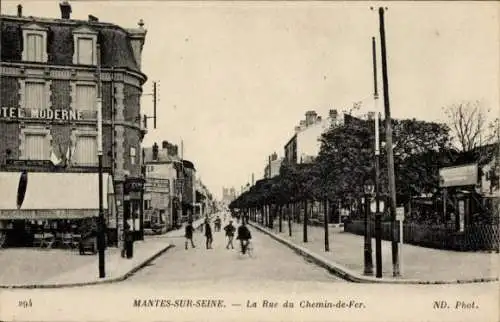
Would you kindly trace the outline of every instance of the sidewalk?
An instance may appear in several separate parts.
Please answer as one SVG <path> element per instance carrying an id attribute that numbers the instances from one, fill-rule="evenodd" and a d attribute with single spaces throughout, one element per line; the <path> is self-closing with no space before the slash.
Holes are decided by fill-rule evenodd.
<path id="1" fill-rule="evenodd" d="M 121 250 L 115 247 L 109 247 L 105 253 L 105 278 L 99 278 L 98 263 L 98 255 L 79 255 L 78 250 L 62 249 L 14 248 L 0 249 L 0 288 L 49 288 L 79 286 L 122 281 L 173 246 L 167 242 L 169 237 L 182 237 L 184 233 L 184 227 L 159 236 L 145 236 L 144 241 L 134 241 L 133 259 L 121 258 Z M 204 219 L 199 219 L 192 224 L 197 227 L 202 223 Z"/>
<path id="2" fill-rule="evenodd" d="M 402 258 L 400 258 L 402 277 L 392 278 L 392 262 L 391 243 L 387 241 L 382 241 L 382 255 L 383 281 L 397 283 L 403 282 L 422 283 L 454 283 L 498 280 L 499 261 L 500 255 L 495 253 L 467 252 L 459 252 L 434 249 L 405 244 L 402 248 Z M 292 238 L 288 234 L 288 223 L 283 220 L 282 233 L 278 232 L 278 221 L 276 221 L 272 230 L 258 226 L 263 230 L 282 242 L 287 244 L 307 257 L 314 256 L 324 266 L 333 265 L 332 270 L 343 275 L 352 275 L 349 279 L 361 282 L 381 282 L 381 279 L 375 279 L 375 239 L 372 240 L 373 277 L 364 276 L 364 237 L 345 232 L 340 228 L 329 228 L 329 240 L 330 252 L 324 252 L 324 231 L 322 227 L 308 226 L 308 243 L 303 243 L 303 224 L 292 223 Z M 255 223 L 251 222 L 252 226 L 256 227 Z"/>

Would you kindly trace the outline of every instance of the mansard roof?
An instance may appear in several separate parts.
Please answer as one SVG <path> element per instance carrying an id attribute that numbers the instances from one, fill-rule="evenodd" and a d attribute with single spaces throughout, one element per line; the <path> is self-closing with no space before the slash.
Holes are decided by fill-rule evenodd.
<path id="1" fill-rule="evenodd" d="M 55 65 L 72 65 L 74 48 L 73 39 L 73 32 L 86 29 L 94 31 L 98 34 L 98 42 L 101 48 L 101 63 L 103 68 L 118 67 L 127 68 L 133 71 L 141 73 L 140 69 L 135 59 L 131 45 L 128 32 L 119 26 L 108 23 L 80 20 L 54 19 L 1 15 L 1 61 L 10 62 L 21 62 L 23 48 L 22 33 L 22 28 L 31 24 L 41 27 L 47 28 L 47 38 L 48 64 Z"/>

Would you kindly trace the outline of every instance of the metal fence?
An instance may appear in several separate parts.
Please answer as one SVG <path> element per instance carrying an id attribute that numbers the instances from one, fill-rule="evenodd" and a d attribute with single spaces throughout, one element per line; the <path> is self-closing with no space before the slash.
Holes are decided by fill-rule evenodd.
<path id="1" fill-rule="evenodd" d="M 446 225 L 431 225 L 412 223 L 405 223 L 403 227 L 404 243 L 427 247 L 431 248 L 462 251 L 494 251 L 498 252 L 500 247 L 500 230 L 498 225 L 492 224 L 473 224 L 467 227 L 461 232 L 456 230 L 454 226 Z M 344 231 L 359 235 L 364 235 L 364 221 L 360 220 L 356 220 L 344 223 Z M 382 240 L 392 240 L 391 235 L 391 222 L 382 222 Z M 395 238 L 399 242 L 399 228 L 396 224 Z M 371 235 L 375 236 L 374 222 L 371 222 Z"/>

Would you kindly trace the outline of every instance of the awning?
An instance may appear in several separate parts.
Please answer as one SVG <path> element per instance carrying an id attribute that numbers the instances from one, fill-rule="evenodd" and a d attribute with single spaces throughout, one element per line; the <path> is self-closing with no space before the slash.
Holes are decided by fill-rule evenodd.
<path id="1" fill-rule="evenodd" d="M 18 189 L 22 172 L 0 172 L 0 219 L 72 219 L 98 216 L 99 203 L 98 188 L 98 173 L 65 173 L 43 172 L 28 172 L 26 190 L 22 204 L 18 207 Z M 113 193 L 113 184 L 111 176 L 103 173 L 103 208 L 108 209 L 108 200 Z"/>

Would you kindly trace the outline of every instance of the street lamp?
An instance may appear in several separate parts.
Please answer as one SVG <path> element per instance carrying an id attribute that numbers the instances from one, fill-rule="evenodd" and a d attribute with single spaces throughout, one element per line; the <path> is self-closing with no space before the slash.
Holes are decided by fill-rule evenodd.
<path id="1" fill-rule="evenodd" d="M 103 154 L 102 131 L 102 90 L 101 67 L 101 61 L 100 46 L 97 45 L 97 95 L 96 99 L 97 117 L 97 145 L 98 167 L 98 188 L 99 198 L 98 196 L 99 204 L 97 241 L 98 247 L 98 262 L 99 278 L 105 278 L 105 247 L 106 249 L 105 240 L 105 222 L 103 204 L 103 169 L 102 158 Z"/>
<path id="2" fill-rule="evenodd" d="M 375 188 L 373 183 L 371 181 L 367 181 L 364 185 L 365 202 L 364 230 L 364 275 L 372 275 L 373 273 L 372 251 L 371 238 L 370 212 L 370 200 Z"/>
<path id="3" fill-rule="evenodd" d="M 382 229 L 381 226 L 381 218 L 384 211 L 385 205 L 383 201 L 382 201 L 378 192 L 376 191 L 375 202 L 372 206 L 371 211 L 375 213 L 375 239 L 376 273 L 376 277 L 381 279 L 382 275 L 382 259 L 381 238 Z"/>

